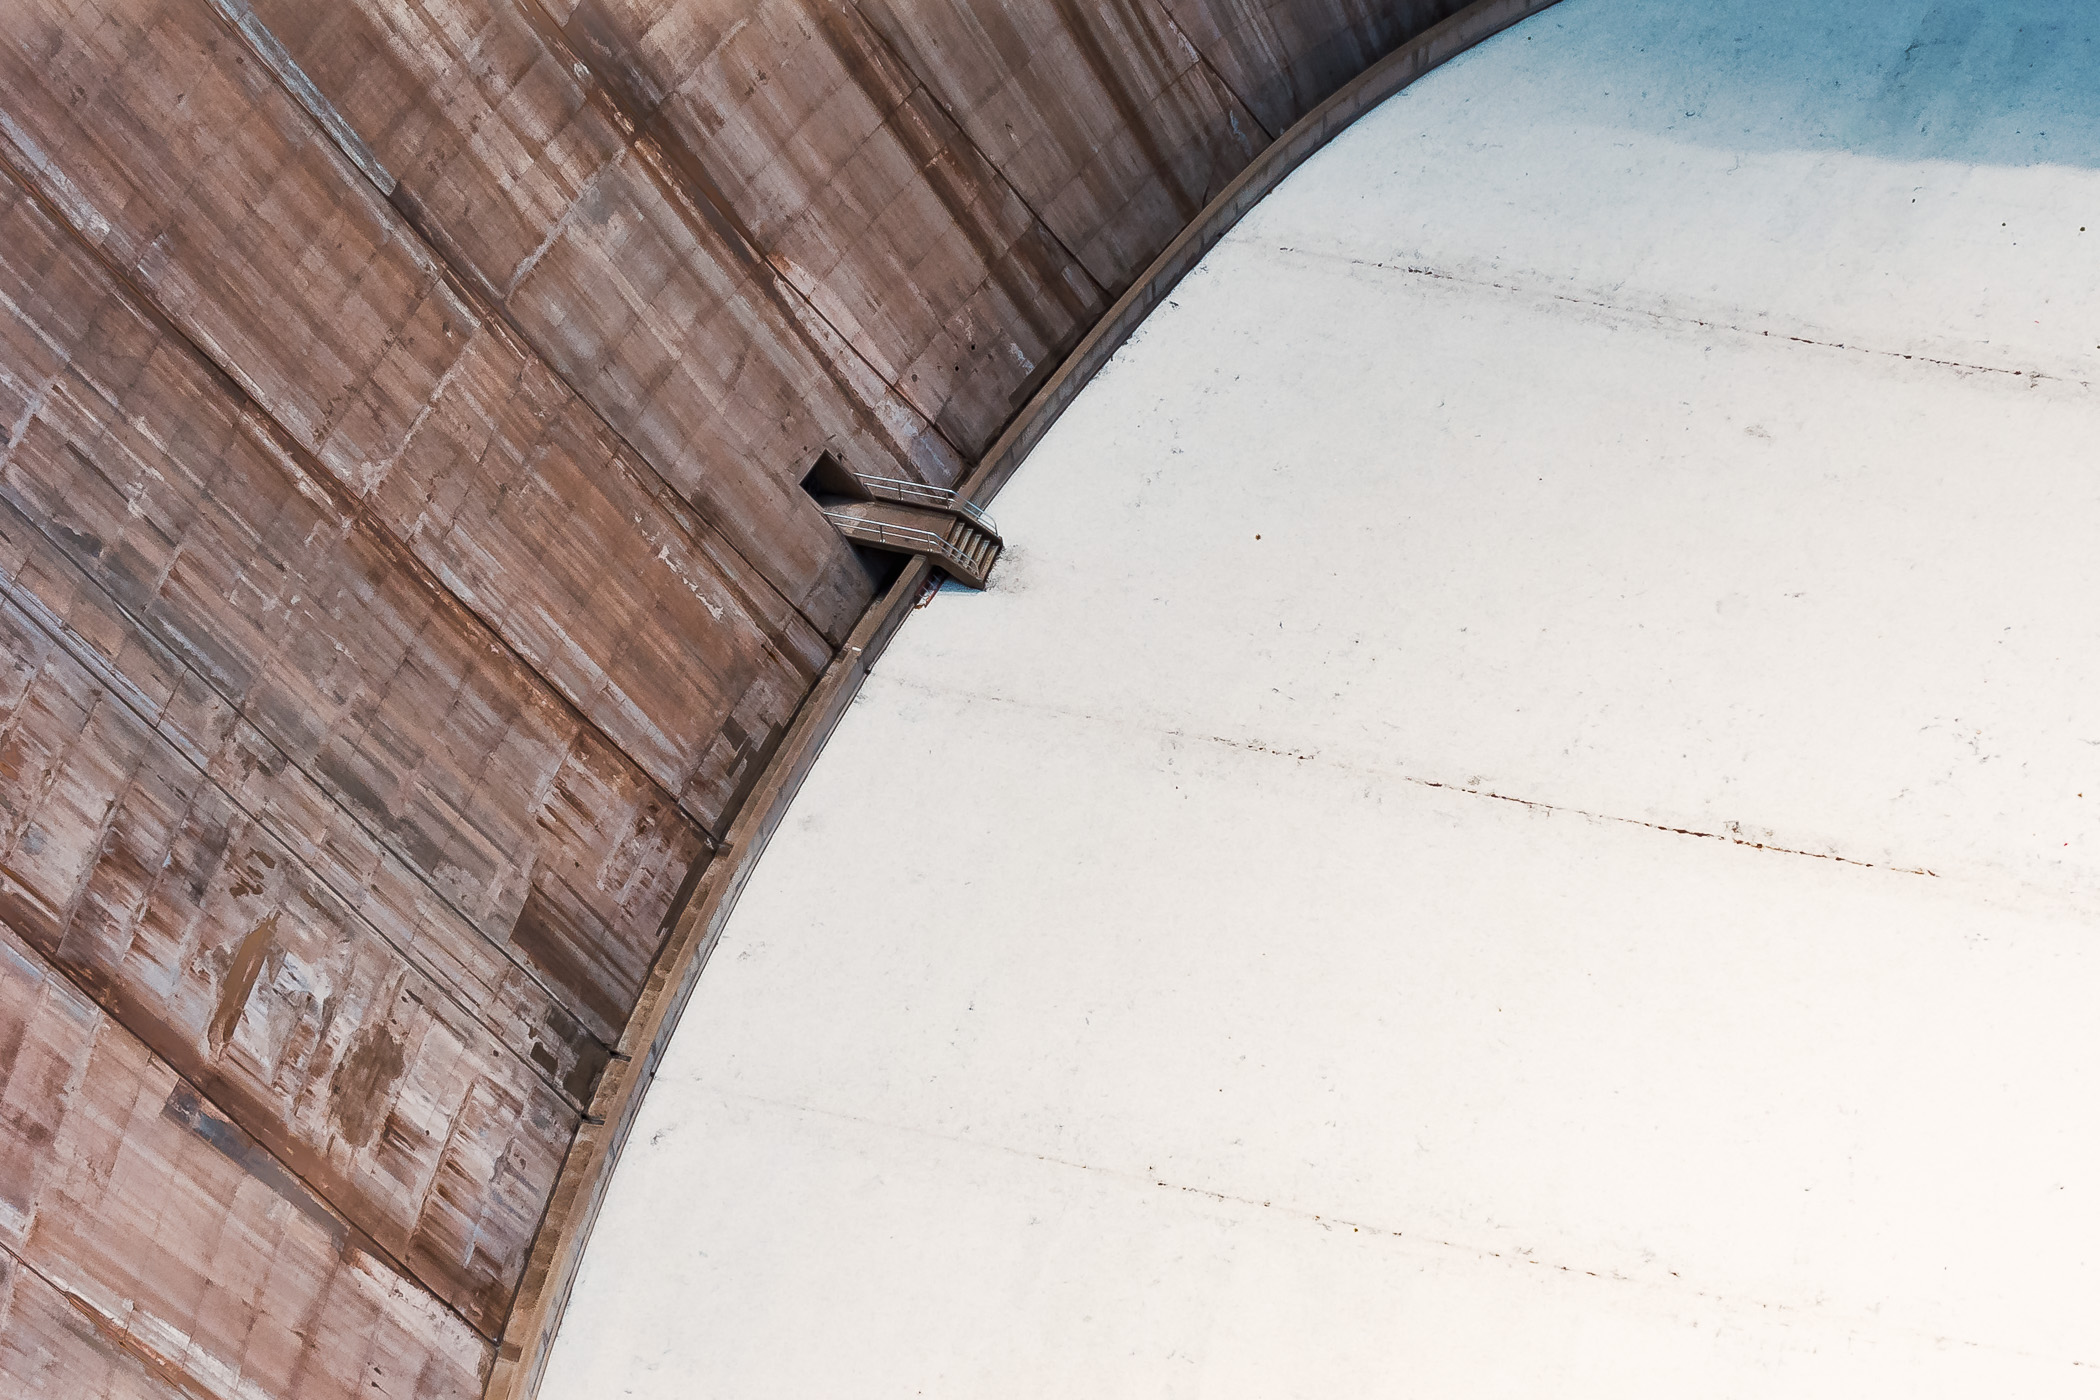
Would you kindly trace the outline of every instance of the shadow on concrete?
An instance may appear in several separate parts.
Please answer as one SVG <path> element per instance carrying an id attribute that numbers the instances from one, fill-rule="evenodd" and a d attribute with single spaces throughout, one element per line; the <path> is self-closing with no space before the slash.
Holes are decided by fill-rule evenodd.
<path id="1" fill-rule="evenodd" d="M 1565 28 L 1531 60 L 1586 72 L 1594 79 L 1568 116 L 1736 150 L 1825 149 L 1906 161 L 1933 160 L 1996 166 L 2100 166 L 2100 3 L 2088 0 L 1754 0 L 1568 0 L 1531 23 Z"/>

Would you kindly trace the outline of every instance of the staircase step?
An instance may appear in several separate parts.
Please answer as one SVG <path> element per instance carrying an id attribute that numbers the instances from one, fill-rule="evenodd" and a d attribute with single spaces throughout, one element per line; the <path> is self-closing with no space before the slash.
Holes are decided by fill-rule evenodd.
<path id="1" fill-rule="evenodd" d="M 899 502 L 877 493 L 873 500 L 819 498 L 828 519 L 845 537 L 881 550 L 920 555 L 972 588 L 982 588 L 1002 545 L 998 537 L 968 517 L 940 505 Z"/>

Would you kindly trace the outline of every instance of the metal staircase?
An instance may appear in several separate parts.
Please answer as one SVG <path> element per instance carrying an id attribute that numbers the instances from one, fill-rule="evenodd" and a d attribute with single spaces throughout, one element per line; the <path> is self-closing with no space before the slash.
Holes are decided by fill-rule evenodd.
<path id="1" fill-rule="evenodd" d="M 875 549 L 922 556 L 970 588 L 983 589 L 1004 544 L 993 521 L 977 507 L 950 490 L 908 480 L 863 476 L 846 469 L 827 453 L 818 460 L 802 483 L 828 520 L 846 538 Z"/>

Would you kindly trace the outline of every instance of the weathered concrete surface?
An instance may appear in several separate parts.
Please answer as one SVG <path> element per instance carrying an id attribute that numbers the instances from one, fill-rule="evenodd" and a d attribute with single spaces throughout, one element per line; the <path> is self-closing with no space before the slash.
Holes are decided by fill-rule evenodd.
<path id="1" fill-rule="evenodd" d="M 748 240 L 885 384 L 937 428 L 963 459 L 974 458 L 1017 408 L 1034 380 L 1056 360 L 1105 304 L 1095 284 L 855 7 L 820 0 L 784 0 L 753 6 L 656 0 L 587 0 L 553 7 L 570 42 Z"/>
<path id="2" fill-rule="evenodd" d="M 867 404 L 852 392 L 871 381 L 739 230 L 709 203 L 706 173 L 626 110 L 534 6 L 465 1 L 435 7 L 262 4 L 256 10 L 399 182 L 393 201 L 445 259 L 667 483 L 837 640 L 870 595 L 855 559 L 796 492 L 802 469 L 825 446 L 888 474 L 951 481 L 960 468 L 954 452 L 904 402 L 878 389 Z"/>
<path id="3" fill-rule="evenodd" d="M 0 605 L 10 665 L 4 699 L 9 728 L 0 761 L 19 788 L 1 849 L 0 920 L 194 1084 L 211 1092 L 254 1135 L 455 1306 L 493 1332 L 505 1310 L 517 1267 L 577 1116 L 556 1087 L 344 904 L 292 851 L 112 693 L 112 689 L 11 603 Z"/>
<path id="4" fill-rule="evenodd" d="M 363 0 L 321 7 L 276 0 L 23 0 L 0 23 L 0 927 L 7 973 L 0 1388 L 27 1395 L 465 1395 L 485 1383 L 545 1208 L 676 916 L 873 594 L 874 579 L 797 488 L 821 450 L 866 472 L 956 482 L 1145 264 L 1284 122 L 1442 11 L 1309 0 L 1265 6 L 1040 3 L 930 10 L 799 0 L 745 7 L 624 0 Z"/>
<path id="5" fill-rule="evenodd" d="M 1413 0 L 1389 6 L 1342 0 L 1319 4 L 1272 0 L 1170 0 L 1166 7 L 1179 30 L 1270 133 L 1280 134 L 1347 81 L 1404 40 L 1465 8 L 1463 0 Z"/>
<path id="6" fill-rule="evenodd" d="M 526 907 L 563 911 L 567 941 L 553 941 L 553 923 L 516 951 L 567 1009 L 534 1021 L 583 1018 L 600 1044 L 610 1044 L 654 945 L 648 936 L 704 841 L 670 800 L 405 554 L 301 463 L 180 339 L 124 298 L 98 266 L 13 187 L 0 187 L 0 284 L 8 292 L 0 343 L 12 440 L 0 461 L 0 535 L 12 548 L 7 575 L 140 691 L 175 745 L 205 767 L 231 738 L 265 756 L 225 771 L 266 806 L 285 808 L 284 830 L 345 868 L 336 889 L 353 899 L 380 867 L 433 912 L 395 911 L 409 941 L 440 940 L 464 979 L 494 989 L 518 980 L 496 964 Z M 577 1034 L 564 1028 L 545 1051 Z"/>
<path id="7" fill-rule="evenodd" d="M 1265 131 L 1161 9 L 1140 4 L 975 6 L 955 0 L 906 5 L 873 0 L 863 7 L 875 27 L 1100 285 L 1120 293 L 1175 231 L 1190 221 L 1273 134 Z"/>
<path id="8" fill-rule="evenodd" d="M 459 1316 L 402 1279 L 366 1236 L 26 946 L 0 930 L 0 1106 L 0 1251 L 14 1287 L 0 1374 L 24 1383 L 9 1395 L 146 1394 L 448 1397 L 474 1394 L 491 1348 Z"/>
<path id="9" fill-rule="evenodd" d="M 2100 116 L 2089 74 L 2100 16 L 2040 0 L 2003 3 L 1566 0 L 1388 100 L 1241 222 L 1066 411 L 997 501 L 1012 546 L 986 594 L 945 591 L 910 616 L 809 777 L 726 926 L 615 1177 L 542 1393 L 841 1395 L 1831 1397 L 2097 1394 L 2100 1051 L 2100 654 L 2095 651 Z M 932 832 L 880 816 L 939 811 Z"/>
<path id="10" fill-rule="evenodd" d="M 82 237 L 227 373 L 379 523 L 590 718 L 708 821 L 719 815 L 739 754 L 720 742 L 734 711 L 756 735 L 789 712 L 822 643 L 811 637 L 780 653 L 738 596 L 764 583 L 725 576 L 700 539 L 651 492 L 648 475 L 550 369 L 502 326 L 483 318 L 390 206 L 313 128 L 311 120 L 200 0 L 108 7 L 93 36 L 77 35 L 33 8 L 10 23 L 50 55 L 0 68 L 10 102 L 16 170 L 85 232 Z M 87 39 L 123 47 L 122 59 L 96 52 Z M 865 602 L 865 581 L 832 610 Z"/>
<path id="11" fill-rule="evenodd" d="M 35 1395 L 60 1391 L 87 1400 L 181 1400 L 182 1392 L 161 1377 L 163 1371 L 104 1336 L 89 1316 L 73 1306 L 56 1288 L 8 1252 L 0 1251 L 0 1380 L 12 1394 Z"/>

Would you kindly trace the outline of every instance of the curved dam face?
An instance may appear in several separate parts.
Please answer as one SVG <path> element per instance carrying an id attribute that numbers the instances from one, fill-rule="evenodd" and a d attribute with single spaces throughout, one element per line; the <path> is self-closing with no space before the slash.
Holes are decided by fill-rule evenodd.
<path id="1" fill-rule="evenodd" d="M 0 14 L 0 1061 L 0 1397 L 72 1400 L 523 1400 L 534 1391 L 602 1191 L 704 957 L 794 786 L 931 568 L 858 549 L 812 481 L 971 515 L 1164 286 L 1264 187 L 1380 93 L 1550 0 L 1015 0 L 997 5 L 866 0 L 19 0 Z M 956 535 L 948 558 L 982 562 L 987 536 Z"/>
<path id="2" fill-rule="evenodd" d="M 2057 5 L 1562 2 L 1428 75 L 1357 122 L 1240 222 L 1079 395 L 996 502 L 1008 549 L 983 594 L 943 587 L 906 620 L 803 785 L 734 910 L 636 1121 L 584 1261 L 542 1392 L 549 1397 L 732 1395 L 1779 1395 L 2094 1394 L 2100 957 L 2100 692 L 2096 352 L 2100 352 L 2100 127 L 2088 80 L 2100 21 Z"/>

